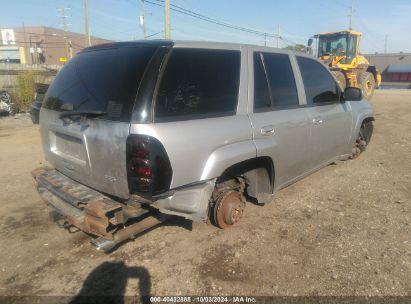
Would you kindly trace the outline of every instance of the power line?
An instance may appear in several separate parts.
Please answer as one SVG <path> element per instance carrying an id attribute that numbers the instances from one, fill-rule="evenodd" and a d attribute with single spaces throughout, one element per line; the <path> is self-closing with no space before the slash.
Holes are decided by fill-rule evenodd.
<path id="1" fill-rule="evenodd" d="M 263 37 L 278 38 L 285 42 L 287 44 L 297 44 L 292 41 L 283 37 L 273 33 L 269 33 L 257 30 L 236 25 L 231 24 L 224 21 L 218 20 L 198 13 L 191 10 L 189 10 L 177 5 L 171 4 L 170 6 L 170 10 L 195 18 L 214 24 L 222 26 L 228 28 L 248 33 Z M 145 2 L 155 6 L 164 7 L 164 0 L 145 0 Z"/>
<path id="2" fill-rule="evenodd" d="M 157 35 L 164 32 L 164 30 L 157 32 L 149 35 L 144 38 L 149 38 Z"/>
<path id="3" fill-rule="evenodd" d="M 28 46 L 32 45 L 43 46 L 49 48 L 65 48 L 65 42 L 46 42 L 42 41 L 42 42 L 31 41 L 31 43 L 26 41 L 27 42 L 23 41 L 15 40 L 14 42 L 20 45 Z M 80 48 L 84 48 L 85 47 L 75 43 L 71 43 L 72 46 Z M 33 37 L 32 35 L 31 37 Z"/>

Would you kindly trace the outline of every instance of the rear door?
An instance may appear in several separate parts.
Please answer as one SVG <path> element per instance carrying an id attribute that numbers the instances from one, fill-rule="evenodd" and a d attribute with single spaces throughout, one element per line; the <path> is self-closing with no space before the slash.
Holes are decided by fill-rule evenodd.
<path id="1" fill-rule="evenodd" d="M 255 157 L 255 149 L 252 138 L 250 121 L 246 111 L 247 97 L 247 84 L 248 80 L 246 76 L 247 58 L 242 46 L 231 46 L 225 50 L 220 44 L 195 47 L 189 43 L 179 42 L 171 51 L 158 84 L 158 91 L 154 104 L 154 124 L 136 124 L 131 126 L 131 133 L 144 134 L 156 137 L 162 144 L 167 152 L 172 167 L 173 175 L 171 186 L 173 188 L 216 177 L 225 169 L 230 166 L 233 159 L 240 159 L 245 156 L 251 158 Z M 231 151 L 223 155 L 217 151 Z"/>
<path id="2" fill-rule="evenodd" d="M 307 146 L 309 135 L 309 121 L 305 110 L 300 101 L 291 60 L 288 54 L 254 52 L 251 59 L 253 68 L 254 81 L 251 92 L 254 101 L 253 108 L 249 110 L 253 128 L 253 134 L 258 156 L 268 156 L 274 161 L 275 171 L 275 182 L 276 188 L 285 185 L 304 173 L 308 166 Z"/>
<path id="3" fill-rule="evenodd" d="M 316 60 L 307 57 L 297 56 L 297 60 L 304 85 L 307 105 L 307 109 L 311 123 L 310 127 L 311 131 L 309 153 L 311 157 L 311 167 L 315 168 L 329 162 L 344 153 L 350 138 L 352 122 L 352 113 L 348 104 L 340 101 L 341 91 L 337 83 L 325 66 Z"/>
<path id="4" fill-rule="evenodd" d="M 82 52 L 72 59 L 59 73 L 47 92 L 41 112 L 40 125 L 44 151 L 49 162 L 59 171 L 79 182 L 106 193 L 124 198 L 129 197 L 126 166 L 126 140 L 129 133 L 131 115 L 138 88 L 145 70 L 156 51 L 156 47 L 121 47 L 99 48 Z M 60 114 L 73 112 L 94 113 L 99 115 L 76 115 L 62 118 Z"/>

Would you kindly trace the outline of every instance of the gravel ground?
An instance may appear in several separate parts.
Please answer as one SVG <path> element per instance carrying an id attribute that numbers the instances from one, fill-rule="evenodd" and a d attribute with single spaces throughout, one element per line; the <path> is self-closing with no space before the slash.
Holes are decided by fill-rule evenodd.
<path id="1" fill-rule="evenodd" d="M 82 233 L 71 234 L 55 225 L 49 218 L 49 210 L 40 199 L 31 183 L 30 171 L 44 163 L 37 126 L 32 125 L 27 115 L 0 119 L 0 186 L 0 295 L 53 295 L 58 296 L 93 295 L 239 295 L 364 295 L 368 296 L 411 295 L 411 91 L 376 91 L 372 102 L 376 110 L 375 133 L 367 151 L 354 161 L 339 162 L 329 166 L 279 192 L 273 204 L 263 206 L 247 205 L 245 216 L 237 226 L 227 230 L 220 230 L 213 226 L 175 219 L 153 229 L 108 255 L 97 251 L 90 245 L 88 236 Z"/>

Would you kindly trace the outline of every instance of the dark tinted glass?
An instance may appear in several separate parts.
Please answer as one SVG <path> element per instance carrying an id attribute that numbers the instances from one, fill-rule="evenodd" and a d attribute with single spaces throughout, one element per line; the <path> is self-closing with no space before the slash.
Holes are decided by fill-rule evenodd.
<path id="1" fill-rule="evenodd" d="M 42 102 L 44 98 L 45 94 L 43 93 L 35 93 L 35 95 L 34 100 L 40 102 Z"/>
<path id="2" fill-rule="evenodd" d="M 272 105 L 271 104 L 270 94 L 269 92 L 268 83 L 264 67 L 262 62 L 261 53 L 254 53 L 254 109 L 257 110 L 264 111 L 264 109 L 270 109 Z"/>
<path id="3" fill-rule="evenodd" d="M 280 107 L 294 106 L 299 104 L 297 90 L 294 76 L 289 58 L 289 56 L 284 54 L 254 53 L 254 110 L 261 111 L 273 109 Z"/>
<path id="4" fill-rule="evenodd" d="M 312 103 L 335 102 L 339 102 L 339 94 L 338 85 L 328 71 L 319 63 L 314 60 L 302 57 L 297 57 L 297 59 L 304 84 L 307 101 L 308 104 Z"/>
<path id="5" fill-rule="evenodd" d="M 184 120 L 197 118 L 214 117 L 235 114 L 237 103 L 239 87 L 240 67 L 240 52 L 234 51 L 194 49 L 174 49 L 167 64 L 160 86 L 156 101 L 155 112 L 155 117 L 156 121 Z"/>
<path id="6" fill-rule="evenodd" d="M 299 104 L 297 90 L 294 76 L 289 58 L 289 56 L 285 54 L 270 54 L 266 53 L 263 56 L 268 78 L 271 90 L 272 99 L 272 103 L 274 107 L 280 107 L 297 105 Z"/>
<path id="7" fill-rule="evenodd" d="M 102 118 L 111 120 L 124 121 L 130 121 L 131 114 L 138 87 L 145 69 L 156 48 L 151 47 L 141 48 L 143 47 L 124 48 L 113 48 L 95 51 L 81 53 L 74 57 L 58 74 L 48 90 L 45 98 L 44 107 L 54 110 L 61 111 L 103 111 L 108 113 Z"/>

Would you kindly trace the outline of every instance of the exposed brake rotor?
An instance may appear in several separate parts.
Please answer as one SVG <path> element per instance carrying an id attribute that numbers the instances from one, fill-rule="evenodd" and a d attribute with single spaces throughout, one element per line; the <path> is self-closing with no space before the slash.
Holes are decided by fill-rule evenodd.
<path id="1" fill-rule="evenodd" d="M 223 192 L 217 199 L 215 203 L 214 210 L 214 219 L 217 226 L 223 229 L 231 226 L 238 222 L 241 218 L 243 214 L 245 208 L 246 202 L 244 196 L 240 192 L 233 190 L 228 190 L 230 191 Z"/>
<path id="2" fill-rule="evenodd" d="M 367 143 L 363 138 L 361 133 L 360 131 L 360 135 L 353 147 L 352 150 L 351 160 L 352 159 L 357 158 L 361 153 L 365 151 L 367 144 Z"/>

